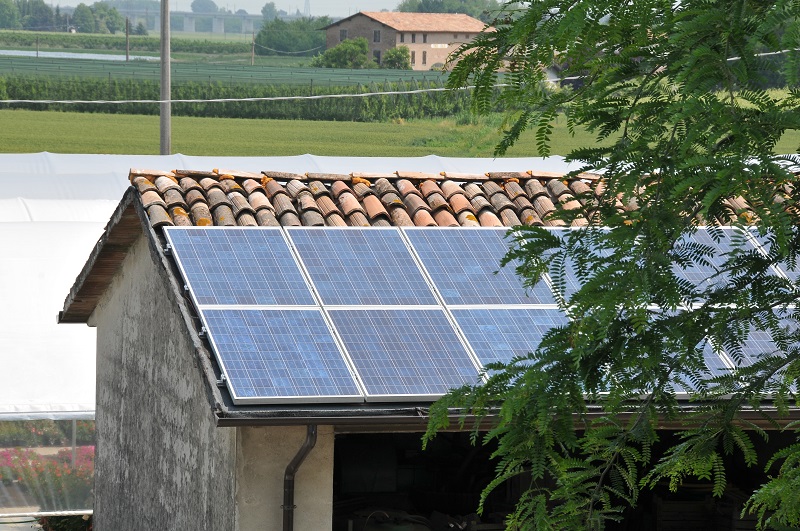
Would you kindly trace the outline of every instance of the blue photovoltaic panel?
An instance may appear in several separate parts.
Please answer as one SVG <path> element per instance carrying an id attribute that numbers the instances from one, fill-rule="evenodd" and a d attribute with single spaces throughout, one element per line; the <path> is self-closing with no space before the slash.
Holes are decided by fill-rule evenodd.
<path id="1" fill-rule="evenodd" d="M 325 305 L 437 305 L 437 301 L 397 229 L 326 228 L 322 229 L 294 229 L 287 231 Z"/>
<path id="2" fill-rule="evenodd" d="M 235 402 L 272 403 L 293 399 L 297 401 L 363 401 L 363 395 L 359 390 L 331 333 L 326 325 L 320 310 L 259 309 L 255 310 L 217 310 L 207 309 L 202 311 L 211 341 L 228 381 Z"/>
<path id="3" fill-rule="evenodd" d="M 793 282 L 797 283 L 798 279 L 800 276 L 800 261 L 794 265 L 796 267 L 792 267 L 786 262 L 779 262 L 777 265 L 780 270 Z M 771 248 L 770 235 L 768 234 L 760 235 L 756 228 L 751 228 L 750 231 L 751 235 L 756 239 L 759 245 L 763 248 L 766 253 L 769 253 Z"/>
<path id="4" fill-rule="evenodd" d="M 700 290 L 722 287 L 729 280 L 729 275 L 725 272 L 719 273 L 723 269 L 728 257 L 726 255 L 735 249 L 740 248 L 745 251 L 751 251 L 755 249 L 744 237 L 742 233 L 734 234 L 734 229 L 723 229 L 713 232 L 721 237 L 718 242 L 707 228 L 701 227 L 693 234 L 684 236 L 675 246 L 676 250 L 691 244 L 696 244 L 711 249 L 710 254 L 704 255 L 704 263 L 696 263 L 686 268 L 681 268 L 673 265 L 673 270 L 678 277 L 687 280 Z"/>
<path id="5" fill-rule="evenodd" d="M 540 281 L 535 287 L 527 292 L 515 271 L 517 261 L 501 267 L 500 262 L 510 248 L 504 239 L 507 229 L 456 229 L 426 228 L 405 230 L 406 234 L 447 305 L 499 304 L 554 304 L 555 300 L 550 289 L 544 281 Z"/>
<path id="6" fill-rule="evenodd" d="M 554 327 L 566 325 L 567 320 L 563 313 L 556 309 L 536 309 L 519 308 L 515 309 L 453 309 L 452 313 L 482 365 L 497 362 L 509 363 L 514 357 L 524 356 L 535 351 L 545 333 Z"/>
<path id="7" fill-rule="evenodd" d="M 706 341 L 703 346 L 703 355 L 706 367 L 704 371 L 703 376 L 708 379 L 729 374 L 730 374 L 732 369 L 724 359 L 720 355 L 715 352 L 710 343 Z M 675 384 L 675 388 L 676 392 L 686 392 L 686 389 L 679 385 Z M 681 373 L 680 378 L 684 379 L 685 385 L 691 385 L 691 382 L 685 380 L 686 373 Z"/>
<path id="8" fill-rule="evenodd" d="M 564 296 L 567 301 L 570 297 L 582 287 L 582 283 L 578 277 L 576 265 L 572 259 L 565 260 L 563 275 L 564 289 Z M 560 238 L 564 239 L 570 229 L 546 229 Z M 560 280 L 557 276 L 550 274 L 556 286 Z M 609 252 L 602 249 L 599 254 L 602 256 L 608 256 Z M 558 289 L 555 285 L 553 289 Z"/>
<path id="9" fill-rule="evenodd" d="M 279 228 L 230 228 L 188 229 L 167 227 L 165 232 L 188 285 L 199 305 L 314 305 L 315 301 Z"/>
<path id="10" fill-rule="evenodd" d="M 442 395 L 452 388 L 477 383 L 478 370 L 444 313 L 441 309 L 424 310 L 420 309 L 392 309 L 366 310 L 330 310 L 330 315 L 369 397 L 380 397 L 391 400 L 423 398 Z"/>

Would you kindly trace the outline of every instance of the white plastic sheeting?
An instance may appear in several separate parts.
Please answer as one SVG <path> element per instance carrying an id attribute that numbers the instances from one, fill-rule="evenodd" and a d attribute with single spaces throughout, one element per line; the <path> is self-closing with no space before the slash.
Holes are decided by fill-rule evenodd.
<path id="1" fill-rule="evenodd" d="M 129 183 L 127 178 L 130 168 L 211 170 L 215 168 L 255 172 L 269 170 L 299 173 L 314 172 L 336 173 L 405 171 L 474 173 L 531 170 L 564 172 L 569 169 L 560 157 L 540 158 L 479 159 L 428 157 L 406 158 L 322 157 L 307 155 L 288 157 L 226 157 L 107 155 L 66 155 L 41 153 L 37 154 L 0 154 L 0 420 L 24 420 L 40 418 L 93 418 L 95 405 L 95 330 L 83 325 L 56 325 L 56 316 L 77 276 Z"/>

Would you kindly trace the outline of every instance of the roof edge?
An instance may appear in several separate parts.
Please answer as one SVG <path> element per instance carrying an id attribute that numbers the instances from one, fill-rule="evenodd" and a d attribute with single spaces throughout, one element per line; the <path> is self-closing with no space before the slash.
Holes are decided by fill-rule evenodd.
<path id="1" fill-rule="evenodd" d="M 58 314 L 57 323 L 88 323 L 89 318 L 122 262 L 122 258 L 128 252 L 132 245 L 149 227 L 149 220 L 138 199 L 138 191 L 133 187 L 129 187 L 115 210 L 64 301 L 64 308 Z"/>

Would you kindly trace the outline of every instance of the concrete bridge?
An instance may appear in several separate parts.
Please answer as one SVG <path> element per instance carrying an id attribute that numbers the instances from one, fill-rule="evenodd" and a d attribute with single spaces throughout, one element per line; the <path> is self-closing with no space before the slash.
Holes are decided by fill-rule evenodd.
<path id="1" fill-rule="evenodd" d="M 233 33 L 251 34 L 259 30 L 263 22 L 263 17 L 260 13 L 243 15 L 232 13 L 201 13 L 174 11 L 169 13 L 173 30 L 193 33 L 198 31 L 209 32 L 216 34 Z M 141 21 L 149 31 L 160 32 L 160 12 L 147 10 L 120 10 L 121 14 L 130 18 L 131 26 L 135 27 Z M 209 29 L 198 30 L 198 21 L 206 23 L 211 18 L 211 24 Z M 234 21 L 240 21 L 242 24 L 230 24 Z M 235 31 L 231 31 L 231 26 L 235 26 Z"/>

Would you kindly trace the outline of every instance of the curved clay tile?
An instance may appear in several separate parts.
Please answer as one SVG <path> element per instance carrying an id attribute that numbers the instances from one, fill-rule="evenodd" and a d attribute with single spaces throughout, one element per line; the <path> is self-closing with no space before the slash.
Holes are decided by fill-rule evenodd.
<path id="1" fill-rule="evenodd" d="M 147 210 L 148 216 L 152 227 L 157 228 L 163 226 L 170 226 L 174 225 L 172 219 L 162 205 L 158 204 L 152 204 Z"/>
<path id="2" fill-rule="evenodd" d="M 330 191 L 334 198 L 334 199 L 338 199 L 339 195 L 345 192 L 348 192 L 352 194 L 352 191 L 346 183 L 342 181 L 336 181 L 331 184 Z"/>
<path id="3" fill-rule="evenodd" d="M 550 193 L 551 197 L 555 198 L 559 198 L 563 194 L 569 193 L 569 188 L 560 181 L 556 179 L 550 179 L 545 186 Z"/>
<path id="4" fill-rule="evenodd" d="M 371 220 L 372 226 L 379 227 L 391 227 L 392 225 L 388 218 L 389 217 L 380 217 L 373 220 Z"/>
<path id="5" fill-rule="evenodd" d="M 229 194 L 233 192 L 238 192 L 242 194 L 245 193 L 244 188 L 238 184 L 235 180 L 231 179 L 225 179 L 220 181 L 220 185 L 224 192 Z"/>
<path id="6" fill-rule="evenodd" d="M 150 181 L 144 177 L 140 176 L 133 179 L 133 186 L 134 184 L 141 195 L 148 191 L 157 191 L 157 187 Z"/>
<path id="7" fill-rule="evenodd" d="M 342 192 L 338 197 L 339 206 L 342 212 L 346 216 L 351 216 L 355 212 L 359 212 L 364 213 L 363 208 L 354 194 L 348 191 L 346 192 Z"/>
<path id="8" fill-rule="evenodd" d="M 509 199 L 513 201 L 519 197 L 526 197 L 525 192 L 521 185 L 517 182 L 509 181 L 504 184 L 504 188 L 505 192 Z"/>
<path id="9" fill-rule="evenodd" d="M 403 198 L 403 201 L 407 209 L 410 216 L 415 220 L 415 224 L 417 224 L 415 216 L 420 210 L 429 211 L 431 210 L 430 206 L 424 201 L 421 196 L 410 193 Z"/>
<path id="10" fill-rule="evenodd" d="M 192 205 L 190 209 L 191 217 L 195 226 L 208 226 L 213 225 L 213 219 L 210 210 L 205 202 L 197 202 Z"/>
<path id="11" fill-rule="evenodd" d="M 321 195 L 325 195 L 329 193 L 328 189 L 322 182 L 318 181 L 311 181 L 308 185 L 309 189 L 315 198 Z"/>
<path id="12" fill-rule="evenodd" d="M 336 205 L 331 197 L 327 195 L 317 197 L 316 202 L 323 216 L 327 217 L 332 214 L 341 214 L 340 210 Z"/>
<path id="13" fill-rule="evenodd" d="M 266 192 L 260 182 L 254 179 L 247 179 L 243 181 L 242 186 L 248 195 L 258 191 L 264 193 Z"/>
<path id="14" fill-rule="evenodd" d="M 464 187 L 464 192 L 468 199 L 472 200 L 476 197 L 480 196 L 484 196 L 484 193 L 481 187 L 474 183 L 467 183 Z"/>
<path id="15" fill-rule="evenodd" d="M 296 179 L 288 182 L 285 188 L 287 192 L 293 197 L 297 197 L 301 192 L 305 191 L 310 192 L 310 191 L 307 185 L 301 181 Z"/>
<path id="16" fill-rule="evenodd" d="M 174 178 L 165 176 L 160 176 L 155 179 L 154 184 L 162 194 L 167 190 L 174 189 L 182 190 L 179 186 Z"/>
<path id="17" fill-rule="evenodd" d="M 396 182 L 396 186 L 398 191 L 402 197 L 405 197 L 412 194 L 422 198 L 422 195 L 413 184 L 412 182 L 406 179 L 400 179 Z"/>
<path id="18" fill-rule="evenodd" d="M 366 184 L 362 182 L 353 183 L 352 188 L 354 193 L 359 199 L 363 200 L 364 197 L 375 194 L 374 193 L 371 188 Z"/>
<path id="19" fill-rule="evenodd" d="M 273 201 L 276 195 L 287 194 L 284 188 L 279 182 L 274 180 L 271 180 L 266 182 L 264 187 L 268 198 Z"/>
<path id="20" fill-rule="evenodd" d="M 436 182 L 432 180 L 428 180 L 421 183 L 419 189 L 423 196 L 423 197 L 427 198 L 433 194 L 439 194 L 443 196 L 443 192 Z"/>
<path id="21" fill-rule="evenodd" d="M 236 216 L 236 222 L 238 226 L 250 226 L 254 227 L 259 225 L 258 224 L 253 214 L 249 212 L 242 212 Z"/>
<path id="22" fill-rule="evenodd" d="M 499 217 L 500 216 L 501 223 L 505 226 L 510 227 L 517 226 L 522 224 L 522 222 L 513 209 L 509 208 L 500 211 Z"/>
<path id="23" fill-rule="evenodd" d="M 533 206 L 530 200 L 525 195 L 521 195 L 515 198 L 514 198 L 513 202 L 518 212 L 520 212 L 525 209 L 532 209 Z"/>
<path id="24" fill-rule="evenodd" d="M 169 209 L 169 213 L 175 226 L 191 226 L 192 222 L 188 214 L 185 209 L 179 206 L 175 206 Z"/>
<path id="25" fill-rule="evenodd" d="M 381 178 L 376 181 L 373 186 L 373 189 L 376 194 L 382 198 L 385 194 L 392 193 L 399 196 L 399 191 L 392 185 L 390 181 L 384 178 Z"/>
<path id="26" fill-rule="evenodd" d="M 301 212 L 312 211 L 320 214 L 320 209 L 315 200 L 313 196 L 307 188 L 298 195 L 297 200 L 297 206 Z"/>
<path id="27" fill-rule="evenodd" d="M 467 197 L 461 193 L 456 193 L 450 197 L 449 202 L 454 213 L 459 214 L 464 211 L 468 211 L 473 212 L 471 204 Z"/>
<path id="28" fill-rule="evenodd" d="M 526 208 L 521 211 L 519 216 L 521 221 L 524 225 L 533 226 L 539 226 L 544 225 L 542 221 L 533 209 L 534 208 Z"/>
<path id="29" fill-rule="evenodd" d="M 414 226 L 414 223 L 406 211 L 404 207 L 394 207 L 389 209 L 389 211 L 393 226 Z"/>
<path id="30" fill-rule="evenodd" d="M 228 207 L 230 209 L 231 205 L 227 197 L 223 191 L 219 188 L 213 188 L 207 192 L 207 196 L 209 207 L 213 213 L 216 209 L 222 206 Z"/>
<path id="31" fill-rule="evenodd" d="M 199 181 L 199 185 L 207 192 L 212 189 L 216 188 L 220 188 L 219 181 L 215 179 L 209 177 L 205 177 Z"/>
<path id="32" fill-rule="evenodd" d="M 344 227 L 348 226 L 343 217 L 337 211 L 325 217 L 325 223 L 327 226 L 338 227 Z"/>
<path id="33" fill-rule="evenodd" d="M 465 210 L 456 215 L 460 225 L 464 227 L 469 227 L 480 226 L 480 222 L 474 213 L 470 209 L 469 211 Z"/>
<path id="34" fill-rule="evenodd" d="M 479 212 L 477 217 L 479 222 L 481 226 L 486 227 L 502 227 L 503 225 L 499 218 L 498 218 L 496 214 L 488 209 L 484 209 Z"/>
<path id="35" fill-rule="evenodd" d="M 164 209 L 166 214 L 167 204 L 157 192 L 153 190 L 149 190 L 141 195 L 142 206 L 146 209 L 153 205 L 160 205 Z"/>
<path id="36" fill-rule="evenodd" d="M 570 182 L 569 187 L 573 193 L 581 199 L 587 199 L 586 195 L 587 196 L 593 195 L 592 189 L 588 185 L 582 181 L 578 180 L 573 180 L 575 181 Z"/>
<path id="37" fill-rule="evenodd" d="M 447 227 L 455 227 L 459 226 L 459 224 L 455 217 L 446 209 L 437 209 L 433 214 L 433 218 L 438 226 Z"/>
<path id="38" fill-rule="evenodd" d="M 302 223 L 299 217 L 295 212 L 289 211 L 285 211 L 283 214 L 278 216 L 278 219 L 281 225 L 286 226 L 301 226 Z"/>
<path id="39" fill-rule="evenodd" d="M 582 218 L 577 218 L 573 220 L 570 224 L 571 227 L 585 227 L 589 225 L 589 223 L 585 218 L 581 217 Z"/>
<path id="40" fill-rule="evenodd" d="M 359 211 L 353 211 L 347 218 L 347 222 L 348 226 L 361 227 L 367 227 L 371 225 L 369 220 L 363 212 Z"/>
<path id="41" fill-rule="evenodd" d="M 525 189 L 528 194 L 528 197 L 533 200 L 540 196 L 548 196 L 548 192 L 537 179 L 529 179 L 525 184 Z"/>
<path id="42" fill-rule="evenodd" d="M 484 209 L 491 208 L 491 203 L 482 195 L 475 195 L 470 201 L 473 211 L 478 212 Z"/>
<path id="43" fill-rule="evenodd" d="M 419 209 L 412 215 L 415 226 L 437 226 L 437 223 L 428 211 L 423 209 Z"/>
<path id="44" fill-rule="evenodd" d="M 181 178 L 179 183 L 184 193 L 188 193 L 191 190 L 196 190 L 200 191 L 202 188 L 194 178 L 188 177 Z"/>
<path id="45" fill-rule="evenodd" d="M 316 210 L 302 210 L 300 216 L 301 221 L 304 226 L 321 226 L 325 225 L 325 221 L 322 215 Z"/>
<path id="46" fill-rule="evenodd" d="M 241 193 L 237 192 L 231 192 L 226 196 L 231 203 L 234 214 L 237 218 L 243 213 L 248 213 L 251 215 L 255 215 L 255 210 Z"/>
<path id="47" fill-rule="evenodd" d="M 443 209 L 449 210 L 450 206 L 449 204 L 441 193 L 434 193 L 427 196 L 427 201 L 432 210 Z"/>
<path id="48" fill-rule="evenodd" d="M 405 208 L 403 201 L 400 199 L 399 195 L 392 192 L 384 194 L 381 198 L 381 202 L 388 208 L 394 207 L 398 207 Z"/>
<path id="49" fill-rule="evenodd" d="M 202 191 L 198 188 L 199 189 L 193 189 L 188 191 L 185 195 L 185 199 L 188 205 L 190 206 L 199 201 L 205 202 L 206 198 Z"/>
<path id="50" fill-rule="evenodd" d="M 249 194 L 248 201 L 254 210 L 257 211 L 264 209 L 275 210 L 272 204 L 267 197 L 264 192 L 259 189 Z"/>
<path id="51" fill-rule="evenodd" d="M 273 171 L 266 170 L 268 171 L 262 171 L 261 173 L 265 176 L 273 179 L 287 181 L 297 179 L 301 180 L 305 178 L 303 175 L 289 172 Z"/>
<path id="52" fill-rule="evenodd" d="M 515 206 L 504 193 L 497 193 L 492 195 L 490 199 L 490 203 L 497 212 L 501 212 L 506 209 L 510 210 L 516 214 L 516 208 Z"/>
<path id="53" fill-rule="evenodd" d="M 292 201 L 287 194 L 282 193 L 273 196 L 273 204 L 276 213 L 276 217 L 284 224 L 282 220 L 283 216 L 287 214 L 287 213 L 292 214 L 297 218 L 297 212 L 292 203 Z M 299 225 L 299 218 L 298 223 Z"/>
<path id="54" fill-rule="evenodd" d="M 381 201 L 376 195 L 372 194 L 363 198 L 363 205 L 370 220 L 374 223 L 376 218 L 383 217 L 388 218 L 388 213 Z"/>
<path id="55" fill-rule="evenodd" d="M 261 209 L 256 212 L 256 219 L 259 226 L 280 226 L 279 222 L 271 209 Z"/>
<path id="56" fill-rule="evenodd" d="M 516 179 L 527 178 L 530 176 L 525 172 L 488 172 L 487 175 L 490 179 L 504 180 L 511 179 Z"/>
<path id="57" fill-rule="evenodd" d="M 212 216 L 214 221 L 214 225 L 221 226 L 236 226 L 236 220 L 232 210 L 227 204 L 218 204 L 216 208 L 212 208 Z"/>
<path id="58" fill-rule="evenodd" d="M 483 184 L 483 189 L 486 196 L 490 198 L 496 194 L 505 194 L 504 190 L 494 181 L 488 181 Z"/>
<path id="59" fill-rule="evenodd" d="M 555 207 L 553 203 L 550 198 L 546 196 L 541 195 L 536 197 L 533 201 L 533 205 L 534 209 L 539 217 L 544 221 L 551 212 L 555 211 Z"/>
<path id="60" fill-rule="evenodd" d="M 166 190 L 164 194 L 164 199 L 166 203 L 168 208 L 179 206 L 187 210 L 188 206 L 180 189 L 173 189 Z"/>
<path id="61" fill-rule="evenodd" d="M 445 198 L 449 201 L 453 195 L 458 194 L 466 195 L 463 189 L 455 182 L 451 180 L 447 180 L 440 183 L 440 188 Z"/>

